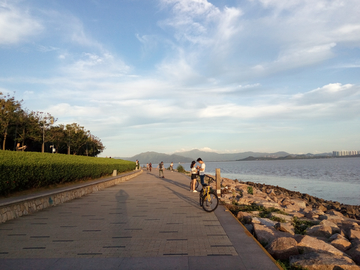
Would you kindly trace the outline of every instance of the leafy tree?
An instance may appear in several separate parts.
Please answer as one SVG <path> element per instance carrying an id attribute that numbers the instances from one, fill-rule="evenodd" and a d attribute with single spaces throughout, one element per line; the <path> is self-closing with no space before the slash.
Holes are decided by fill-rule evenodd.
<path id="1" fill-rule="evenodd" d="M 24 150 L 28 145 L 27 150 L 38 151 L 45 152 L 45 146 L 55 147 L 57 153 L 66 153 L 76 155 L 83 155 L 96 156 L 104 150 L 105 148 L 100 139 L 92 134 L 82 126 L 76 123 L 54 126 L 53 124 L 58 120 L 51 115 L 52 114 L 36 111 L 29 112 L 21 108 L 22 101 L 16 101 L 15 98 L 9 95 L 3 95 L 0 91 L 0 136 L 3 140 L 1 148 L 5 150 L 8 134 L 14 134 L 14 139 L 10 138 L 9 141 L 14 143 L 14 149 L 20 149 Z"/>
<path id="2" fill-rule="evenodd" d="M 14 97 L 9 95 L 10 94 L 4 95 L 0 92 L 0 133 L 2 134 L 3 138 L 3 142 L 2 149 L 5 150 L 6 141 L 10 125 L 16 123 L 18 119 L 19 115 L 22 110 L 21 107 L 21 102 L 23 101 L 16 101 Z"/>

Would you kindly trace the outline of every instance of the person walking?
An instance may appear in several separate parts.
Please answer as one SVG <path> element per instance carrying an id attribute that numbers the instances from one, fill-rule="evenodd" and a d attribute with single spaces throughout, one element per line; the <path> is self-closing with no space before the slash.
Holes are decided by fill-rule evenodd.
<path id="1" fill-rule="evenodd" d="M 160 178 L 164 178 L 164 165 L 162 160 L 159 164 L 158 169 L 159 167 L 159 176 Z"/>
<path id="2" fill-rule="evenodd" d="M 197 161 L 200 165 L 201 166 L 197 166 L 197 167 L 199 171 L 200 179 L 200 183 L 201 181 L 202 186 L 204 186 L 205 169 L 206 165 L 205 164 L 201 158 L 198 158 Z"/>
<path id="3" fill-rule="evenodd" d="M 139 162 L 140 161 L 136 160 L 136 170 L 140 169 L 139 168 Z"/>
<path id="4" fill-rule="evenodd" d="M 194 161 L 193 160 L 190 166 L 191 172 L 191 181 L 190 192 L 197 192 L 196 189 L 196 181 L 198 173 L 198 171 L 195 165 L 197 163 Z"/>
<path id="5" fill-rule="evenodd" d="M 172 161 L 170 164 L 170 171 L 173 172 L 173 165 L 174 165 Z"/>
<path id="6" fill-rule="evenodd" d="M 151 173 L 152 167 L 152 163 L 149 163 L 149 169 Z"/>

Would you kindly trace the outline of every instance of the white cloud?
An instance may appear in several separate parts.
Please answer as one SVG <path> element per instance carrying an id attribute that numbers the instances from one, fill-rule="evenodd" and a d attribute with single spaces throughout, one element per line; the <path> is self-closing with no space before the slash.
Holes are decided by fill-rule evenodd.
<path id="1" fill-rule="evenodd" d="M 294 95 L 293 100 L 300 104 L 317 104 L 334 103 L 334 104 L 338 103 L 360 94 L 360 87 L 352 84 L 347 84 L 343 85 L 338 83 L 329 84 L 324 86 L 305 93 Z"/>
<path id="2" fill-rule="evenodd" d="M 255 83 L 255 84 L 239 85 L 238 87 L 242 89 L 246 89 L 259 87 L 261 85 L 259 83 Z"/>
<path id="3" fill-rule="evenodd" d="M 41 22 L 33 17 L 26 10 L 22 10 L 17 7 L 13 5 L 8 3 L 8 1 L 0 1 L 0 44 L 6 45 L 15 44 L 22 42 L 27 41 L 30 37 L 38 35 L 42 32 L 44 28 Z"/>
<path id="4" fill-rule="evenodd" d="M 118 59 L 111 54 L 106 52 L 98 54 L 94 53 L 90 53 L 84 52 L 80 57 L 80 58 L 62 68 L 62 71 L 70 77 L 81 79 L 89 78 L 87 79 L 105 78 L 120 77 L 127 73 L 131 69 L 122 60 Z M 64 59 L 66 58 L 63 54 L 60 58 Z"/>

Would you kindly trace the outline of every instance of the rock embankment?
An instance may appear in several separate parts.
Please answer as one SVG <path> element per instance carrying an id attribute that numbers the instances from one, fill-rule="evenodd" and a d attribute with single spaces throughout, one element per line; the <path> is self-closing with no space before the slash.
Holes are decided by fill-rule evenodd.
<path id="1" fill-rule="evenodd" d="M 222 194 L 221 199 L 234 214 L 276 260 L 288 261 L 292 267 L 302 267 L 310 270 L 321 269 L 355 269 L 360 270 L 360 220 L 359 206 L 344 205 L 337 202 L 328 201 L 305 194 L 288 190 L 280 187 L 222 178 L 221 184 L 222 188 Z"/>
<path id="2" fill-rule="evenodd" d="M 334 210 L 342 213 L 346 217 L 360 220 L 360 206 L 342 204 L 336 201 L 330 201 L 315 197 L 307 194 L 294 191 L 291 191 L 281 187 L 275 186 L 256 183 L 250 182 L 242 182 L 245 184 L 255 187 L 261 191 L 265 191 L 269 189 L 273 190 L 276 196 L 280 196 L 283 195 L 293 199 L 300 199 L 305 201 L 307 205 L 311 206 L 312 208 L 317 209 L 324 211 L 334 209 Z"/>

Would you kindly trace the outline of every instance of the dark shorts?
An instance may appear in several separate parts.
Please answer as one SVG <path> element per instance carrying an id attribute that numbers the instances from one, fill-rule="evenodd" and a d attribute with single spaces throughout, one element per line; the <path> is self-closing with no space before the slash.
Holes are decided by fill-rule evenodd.
<path id="1" fill-rule="evenodd" d="M 194 180 L 197 178 L 197 174 L 191 174 L 191 179 Z"/>

